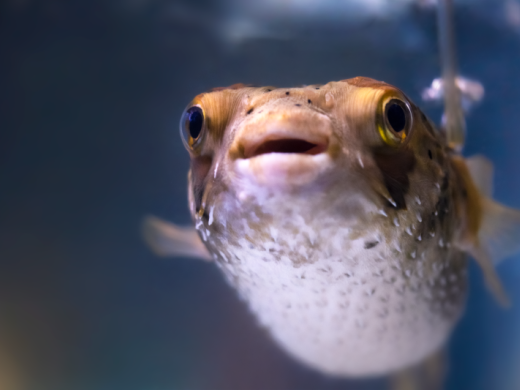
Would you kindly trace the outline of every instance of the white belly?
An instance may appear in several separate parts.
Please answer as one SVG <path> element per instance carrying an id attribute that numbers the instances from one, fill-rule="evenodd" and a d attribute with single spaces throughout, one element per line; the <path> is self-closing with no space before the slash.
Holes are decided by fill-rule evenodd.
<path id="1" fill-rule="evenodd" d="M 361 376 L 385 374 L 419 362 L 437 350 L 443 345 L 461 314 L 465 301 L 465 269 L 449 267 L 453 259 L 460 264 L 464 255 L 438 246 L 438 241 L 421 242 L 416 245 L 411 240 L 402 252 L 383 242 L 370 249 L 365 248 L 367 241 L 375 236 L 371 234 L 349 242 L 348 250 L 322 249 L 314 252 L 302 242 L 293 245 L 292 258 L 276 253 L 276 244 L 271 248 L 254 248 L 245 241 L 240 245 L 230 247 L 217 262 L 262 324 L 269 330 L 273 338 L 291 355 L 310 366 L 327 373 L 346 376 Z M 328 233 L 328 242 L 333 246 L 332 234 L 342 235 L 337 231 Z M 445 261 L 433 261 L 444 255 Z M 294 261 L 299 256 L 307 261 Z M 326 234 L 320 240 L 325 241 Z"/>

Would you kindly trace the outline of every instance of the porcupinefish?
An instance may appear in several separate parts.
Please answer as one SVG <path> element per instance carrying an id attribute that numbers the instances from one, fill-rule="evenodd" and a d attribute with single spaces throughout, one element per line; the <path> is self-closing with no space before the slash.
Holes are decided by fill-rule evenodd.
<path id="1" fill-rule="evenodd" d="M 493 267 L 496 262 L 520 249 L 520 212 L 490 200 L 492 166 L 483 156 L 465 159 L 448 145 L 444 135 L 399 88 L 364 77 L 297 88 L 252 87 L 236 85 L 197 95 L 183 113 L 180 124 L 182 139 L 192 159 L 188 180 L 189 207 L 196 229 L 182 229 L 151 216 L 145 223 L 145 236 L 158 254 L 200 257 L 215 263 L 277 343 L 293 357 L 322 372 L 344 376 L 363 376 L 389 374 L 418 363 L 441 349 L 462 314 L 466 303 L 468 254 L 480 265 L 490 290 L 503 302 L 507 299 Z"/>

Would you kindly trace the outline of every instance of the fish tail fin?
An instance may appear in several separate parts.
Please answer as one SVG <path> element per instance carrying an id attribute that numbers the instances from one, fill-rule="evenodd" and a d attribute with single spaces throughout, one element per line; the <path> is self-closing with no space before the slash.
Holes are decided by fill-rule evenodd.
<path id="1" fill-rule="evenodd" d="M 189 257 L 202 259 L 207 261 L 211 261 L 210 254 L 202 242 L 196 231 L 193 227 L 182 227 L 172 224 L 153 216 L 146 216 L 143 222 L 142 229 L 143 238 L 155 254 L 162 257 Z"/>

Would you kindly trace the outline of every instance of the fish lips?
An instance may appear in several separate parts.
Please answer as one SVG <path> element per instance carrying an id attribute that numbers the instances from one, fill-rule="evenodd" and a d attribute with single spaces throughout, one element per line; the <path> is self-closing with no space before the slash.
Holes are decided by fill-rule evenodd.
<path id="1" fill-rule="evenodd" d="M 313 113 L 307 117 L 303 115 L 291 116 L 274 114 L 246 124 L 238 133 L 235 144 L 235 167 L 238 175 L 263 186 L 299 186 L 311 183 L 333 165 L 329 153 L 332 130 L 329 118 L 321 114 Z"/>
<path id="2" fill-rule="evenodd" d="M 315 182 L 318 178 L 321 175 L 331 167 L 332 161 L 329 155 L 325 153 L 313 155 L 297 154 L 275 153 L 264 154 L 248 159 L 238 159 L 235 164 L 237 174 L 242 178 L 246 178 L 260 185 L 274 187 L 301 186 Z"/>

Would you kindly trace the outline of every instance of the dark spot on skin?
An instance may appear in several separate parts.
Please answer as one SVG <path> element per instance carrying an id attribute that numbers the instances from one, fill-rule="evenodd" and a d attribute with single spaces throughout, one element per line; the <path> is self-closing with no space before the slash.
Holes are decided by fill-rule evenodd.
<path id="1" fill-rule="evenodd" d="M 310 99 L 308 99 L 308 103 L 311 104 L 312 103 Z"/>
<path id="2" fill-rule="evenodd" d="M 364 247 L 365 249 L 369 249 L 373 248 L 379 244 L 379 242 L 377 241 L 373 241 L 371 242 L 365 242 Z"/>
<path id="3" fill-rule="evenodd" d="M 302 105 L 300 104 L 296 104 L 294 105 L 300 107 Z"/>
<path id="4" fill-rule="evenodd" d="M 443 180 L 441 187 L 441 194 L 437 203 L 435 209 L 437 213 L 437 217 L 442 224 L 447 213 L 449 209 L 450 203 L 448 191 L 449 181 L 449 176 L 450 175 L 446 174 Z"/>
<path id="5" fill-rule="evenodd" d="M 435 233 L 436 231 L 436 219 L 435 212 L 432 212 L 428 222 L 428 229 L 429 233 L 426 238 L 432 238 L 431 233 Z"/>
<path id="6" fill-rule="evenodd" d="M 270 92 L 271 90 L 272 89 L 267 89 L 266 92 Z"/>
<path id="7" fill-rule="evenodd" d="M 428 150 L 428 155 L 431 161 L 433 159 L 431 150 Z"/>
<path id="8" fill-rule="evenodd" d="M 291 93 L 287 91 L 285 94 L 286 94 L 287 96 Z"/>
<path id="9" fill-rule="evenodd" d="M 314 89 L 318 90 L 321 88 L 317 87 Z"/>
<path id="10" fill-rule="evenodd" d="M 374 159 L 383 176 L 384 183 L 389 193 L 396 205 L 395 206 L 396 209 L 406 209 L 405 195 L 409 189 L 409 179 L 408 175 L 413 169 L 415 165 L 415 157 L 413 151 L 409 149 L 394 151 L 389 151 L 385 148 L 379 148 L 374 151 Z"/>
<path id="11" fill-rule="evenodd" d="M 447 213 L 448 208 L 449 204 L 449 197 L 443 194 L 439 199 L 438 203 L 437 203 L 436 207 L 438 218 L 440 221 L 442 223 Z"/>
<path id="12" fill-rule="evenodd" d="M 443 182 L 441 186 L 441 190 L 444 192 L 448 190 L 449 184 L 449 176 L 450 175 L 446 174 L 443 179 Z"/>
<path id="13" fill-rule="evenodd" d="M 247 112 L 247 115 L 251 114 L 253 112 L 254 108 L 250 108 Z"/>

